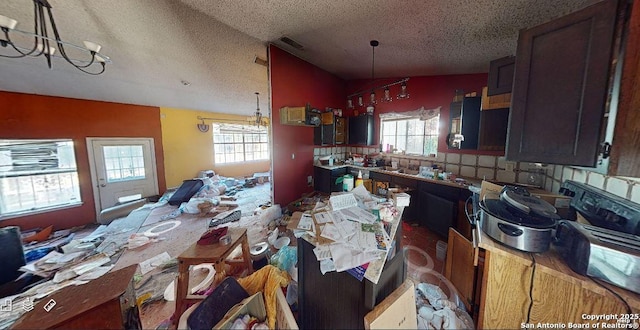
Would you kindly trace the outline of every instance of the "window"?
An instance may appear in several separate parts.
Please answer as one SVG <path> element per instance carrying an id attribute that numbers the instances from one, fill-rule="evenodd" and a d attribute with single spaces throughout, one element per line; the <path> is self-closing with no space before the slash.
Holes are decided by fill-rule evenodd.
<path id="1" fill-rule="evenodd" d="M 0 139 L 0 216 L 25 214 L 58 207 L 77 204 L 81 202 L 78 176 L 72 140 L 12 140 Z"/>
<path id="2" fill-rule="evenodd" d="M 266 128 L 247 125 L 223 124 L 217 124 L 213 123 L 213 134 L 215 161 L 216 164 L 234 163 L 248 161 L 265 160 L 269 160 L 268 139 L 268 135 Z"/>
<path id="3" fill-rule="evenodd" d="M 141 179 L 145 179 L 145 168 L 143 150 L 143 146 L 139 145 L 126 145 L 122 146 L 104 146 L 103 149 L 106 173 L 107 173 L 107 182 L 109 183 L 127 181 Z"/>
<path id="4" fill-rule="evenodd" d="M 437 150 L 439 123 L 439 114 L 437 116 L 424 120 L 418 118 L 398 119 L 383 120 L 381 127 L 381 138 L 383 150 L 391 149 L 395 149 L 404 151 L 408 154 L 426 155 L 436 154 Z"/>

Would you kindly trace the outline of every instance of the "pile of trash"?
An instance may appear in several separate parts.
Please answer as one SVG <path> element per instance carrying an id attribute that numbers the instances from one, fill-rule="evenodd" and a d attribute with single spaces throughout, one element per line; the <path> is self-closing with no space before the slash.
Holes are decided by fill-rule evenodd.
<path id="1" fill-rule="evenodd" d="M 416 299 L 417 319 L 418 329 L 474 329 L 473 321 L 467 312 L 454 286 L 441 274 L 431 269 L 422 269 L 415 272 L 413 277 L 416 284 Z"/>

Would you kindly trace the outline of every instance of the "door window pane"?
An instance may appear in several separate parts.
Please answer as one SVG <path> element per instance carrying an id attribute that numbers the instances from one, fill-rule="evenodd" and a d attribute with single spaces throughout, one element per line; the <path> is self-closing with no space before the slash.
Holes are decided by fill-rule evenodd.
<path id="1" fill-rule="evenodd" d="M 107 146 L 103 147 L 107 177 L 107 182 L 109 183 L 126 181 L 144 179 L 145 177 L 144 158 L 138 156 L 143 154 L 143 147 L 139 145 L 128 145 L 124 146 Z"/>

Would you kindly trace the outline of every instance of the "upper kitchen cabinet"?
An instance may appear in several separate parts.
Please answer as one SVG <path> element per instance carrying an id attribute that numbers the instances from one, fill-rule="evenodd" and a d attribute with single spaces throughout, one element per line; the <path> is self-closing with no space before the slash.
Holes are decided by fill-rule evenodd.
<path id="1" fill-rule="evenodd" d="M 303 107 L 284 107 L 280 108 L 280 123 L 284 125 L 307 126 L 317 126 L 321 125 L 321 114 L 320 112 L 307 106 Z"/>
<path id="2" fill-rule="evenodd" d="M 624 53 L 623 65 L 615 128 L 615 132 L 612 141 L 611 155 L 608 168 L 609 175 L 636 177 L 640 177 L 640 123 L 640 79 L 640 3 L 635 1 L 627 27 L 628 31 Z"/>
<path id="3" fill-rule="evenodd" d="M 503 58 L 497 59 L 490 62 L 488 77 L 487 95 L 490 96 L 508 93 L 511 93 L 513 81 L 515 64 L 515 57 L 511 56 L 508 56 Z"/>
<path id="4" fill-rule="evenodd" d="M 366 145 L 371 145 L 375 144 L 373 134 L 374 136 L 374 119 L 372 115 L 365 114 L 349 118 L 348 123 L 348 128 L 349 144 Z"/>
<path id="5" fill-rule="evenodd" d="M 584 166 L 595 167 L 602 140 L 603 123 L 608 109 L 608 99 L 615 52 L 618 1 L 607 0 L 547 23 L 520 32 L 515 63 L 515 72 L 506 153 L 507 160 Z"/>
<path id="6" fill-rule="evenodd" d="M 480 120 L 481 97 L 464 97 L 462 101 L 458 102 L 452 102 L 450 108 L 450 124 L 449 133 L 447 137 L 447 143 L 449 148 L 462 149 L 478 149 L 478 140 Z"/>

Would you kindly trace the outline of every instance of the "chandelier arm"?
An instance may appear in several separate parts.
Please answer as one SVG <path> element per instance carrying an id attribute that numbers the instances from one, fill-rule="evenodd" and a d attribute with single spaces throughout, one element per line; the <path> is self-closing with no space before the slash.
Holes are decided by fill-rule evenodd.
<path id="1" fill-rule="evenodd" d="M 64 44 L 61 40 L 52 12 L 51 7 L 47 5 L 47 11 L 49 19 L 55 38 L 57 44 L 59 48 L 60 53 L 65 60 L 72 65 L 79 69 L 83 69 L 88 67 L 92 65 L 95 61 L 95 52 L 90 50 L 91 57 L 90 61 L 85 65 L 80 65 L 71 60 L 65 51 Z M 80 70 L 86 73 L 90 73 L 84 70 Z M 102 70 L 104 72 L 104 65 Z M 77 61 L 82 61 L 81 59 Z"/>
<path id="2" fill-rule="evenodd" d="M 51 59 L 51 46 L 49 40 L 47 28 L 45 19 L 44 10 L 41 2 L 39 2 L 38 9 L 41 24 L 40 29 L 43 42 L 43 46 L 40 54 L 43 54 L 47 60 L 47 64 L 50 69 L 52 68 Z"/>
<path id="3" fill-rule="evenodd" d="M 98 75 L 102 74 L 105 70 L 105 63 L 101 62 L 99 62 L 101 65 L 101 70 L 98 72 L 93 72 L 85 70 L 85 68 L 74 65 L 77 69 L 87 74 L 92 75 Z"/>

